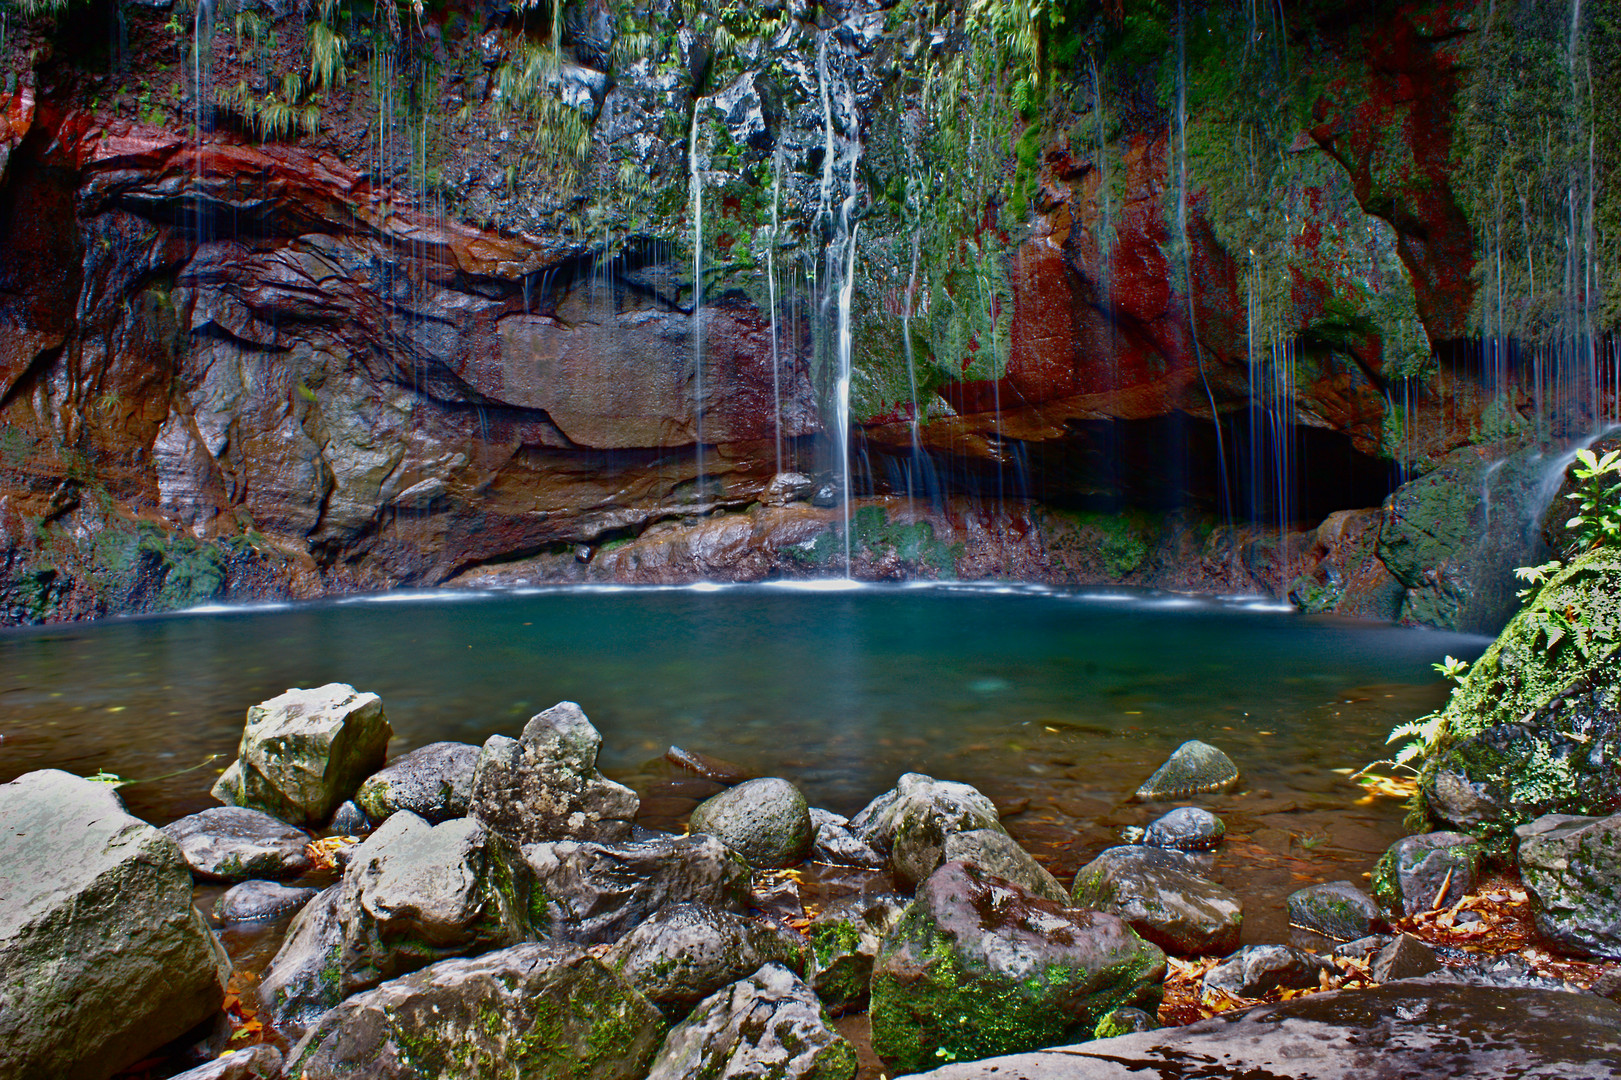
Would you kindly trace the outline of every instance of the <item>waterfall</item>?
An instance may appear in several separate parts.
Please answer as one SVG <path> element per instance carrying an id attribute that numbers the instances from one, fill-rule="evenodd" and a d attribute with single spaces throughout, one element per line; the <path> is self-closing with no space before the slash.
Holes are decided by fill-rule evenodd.
<path id="1" fill-rule="evenodd" d="M 701 119 L 699 102 L 694 101 L 689 146 L 689 178 L 693 234 L 693 285 L 692 306 L 696 474 L 694 499 L 701 505 L 705 491 L 704 456 L 704 414 L 705 410 L 703 368 L 702 313 L 703 290 L 703 181 L 699 153 L 699 131 Z"/>
<path id="2" fill-rule="evenodd" d="M 783 449 L 777 287 L 777 281 L 774 257 L 779 238 L 780 218 L 781 148 L 779 143 L 773 158 L 772 222 L 770 243 L 766 253 L 766 271 L 770 309 L 770 322 L 774 427 L 775 433 L 775 458 L 776 474 L 783 473 Z"/>

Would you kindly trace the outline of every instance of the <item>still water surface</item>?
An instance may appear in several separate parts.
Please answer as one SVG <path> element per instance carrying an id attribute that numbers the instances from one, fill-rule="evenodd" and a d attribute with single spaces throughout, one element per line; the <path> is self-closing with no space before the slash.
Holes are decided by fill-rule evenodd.
<path id="1" fill-rule="evenodd" d="M 341 681 L 381 694 L 396 736 L 391 755 L 441 738 L 479 743 L 492 733 L 517 734 L 527 717 L 561 699 L 577 700 L 604 734 L 603 769 L 656 799 L 650 811 L 671 814 L 661 753 L 673 743 L 795 780 L 814 803 L 850 814 L 909 769 L 974 783 L 1012 810 L 1006 824 L 1063 878 L 1119 833 L 1165 809 L 1127 802 L 1136 785 L 1183 739 L 1200 738 L 1225 748 L 1244 774 L 1239 790 L 1199 801 L 1227 817 L 1231 836 L 1216 873 L 1244 893 L 1272 900 L 1307 878 L 1355 877 L 1400 831 L 1398 802 L 1368 799 L 1339 772 L 1381 756 L 1390 727 L 1439 705 L 1446 691 L 1429 665 L 1446 654 L 1472 658 L 1488 643 L 1482 638 L 1297 614 L 1267 604 L 1015 587 L 865 587 L 851 590 L 745 586 L 550 590 L 523 594 L 400 594 L 270 609 L 205 612 L 0 632 L 0 782 L 42 766 L 146 780 L 221 755 L 204 769 L 123 789 L 130 810 L 159 824 L 213 804 L 206 788 L 233 754 L 246 707 L 290 687 Z"/>

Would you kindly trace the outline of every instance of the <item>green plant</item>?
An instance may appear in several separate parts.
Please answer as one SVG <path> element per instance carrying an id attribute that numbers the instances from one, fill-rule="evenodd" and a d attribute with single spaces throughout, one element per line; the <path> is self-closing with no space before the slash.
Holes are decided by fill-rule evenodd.
<path id="1" fill-rule="evenodd" d="M 1522 601 L 1528 599 L 1535 591 L 1547 582 L 1552 575 L 1563 567 L 1561 560 L 1553 560 L 1536 566 L 1524 566 L 1516 568 L 1514 572 L 1516 577 L 1528 583 L 1532 587 L 1519 590 L 1516 596 Z"/>
<path id="2" fill-rule="evenodd" d="M 1598 457 L 1591 449 L 1583 448 L 1576 452 L 1577 463 L 1573 471 L 1574 477 L 1581 482 L 1581 488 L 1565 497 L 1577 503 L 1579 512 L 1566 522 L 1566 527 L 1575 530 L 1578 546 L 1584 550 L 1603 544 L 1621 544 L 1621 450 L 1611 450 Z"/>

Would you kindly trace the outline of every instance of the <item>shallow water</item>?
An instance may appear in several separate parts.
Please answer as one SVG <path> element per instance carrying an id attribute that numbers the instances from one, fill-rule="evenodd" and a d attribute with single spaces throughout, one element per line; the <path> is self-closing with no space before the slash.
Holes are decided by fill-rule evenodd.
<path id="1" fill-rule="evenodd" d="M 1399 833 L 1399 803 L 1372 800 L 1336 772 L 1381 757 L 1388 729 L 1441 703 L 1446 690 L 1428 665 L 1446 654 L 1475 657 L 1487 639 L 1283 612 L 1266 603 L 1004 587 L 823 587 L 541 590 L 530 594 L 407 594 L 270 609 L 205 612 L 0 632 L 0 782 L 41 766 L 146 779 L 222 755 L 203 769 L 122 789 L 131 811 L 159 824 L 213 804 L 206 789 L 233 754 L 246 707 L 289 688 L 340 680 L 380 694 L 396 733 L 391 755 L 441 738 L 478 742 L 493 733 L 517 734 L 527 717 L 561 699 L 577 700 L 604 734 L 603 769 L 651 796 L 649 824 L 673 825 L 690 794 L 656 758 L 672 743 L 796 781 L 813 802 L 850 814 L 909 769 L 977 784 L 1010 812 L 1006 825 L 1064 879 L 1127 826 L 1164 811 L 1126 801 L 1133 790 L 1180 741 L 1198 737 L 1226 749 L 1244 774 L 1235 793 L 1195 800 L 1224 815 L 1230 829 L 1215 874 L 1247 898 L 1246 940 L 1278 939 L 1280 897 L 1306 881 L 1358 876 Z"/>

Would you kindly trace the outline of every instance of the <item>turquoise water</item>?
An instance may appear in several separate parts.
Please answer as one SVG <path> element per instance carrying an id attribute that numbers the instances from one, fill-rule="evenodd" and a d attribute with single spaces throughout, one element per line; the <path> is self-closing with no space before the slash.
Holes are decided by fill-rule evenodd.
<path id="1" fill-rule="evenodd" d="M 441 738 L 477 742 L 496 732 L 516 734 L 527 717 L 561 699 L 577 700 L 604 734 L 603 769 L 656 796 L 671 772 L 656 760 L 671 743 L 795 780 L 814 803 L 851 813 L 909 769 L 972 782 L 1018 813 L 1007 824 L 1061 875 L 1157 809 L 1125 800 L 1178 742 L 1198 737 L 1226 749 L 1245 776 L 1241 791 L 1204 801 L 1229 818 L 1235 875 L 1254 879 L 1266 853 L 1281 857 L 1279 879 L 1302 872 L 1291 860 L 1365 861 L 1400 834 L 1396 801 L 1366 802 L 1340 772 L 1381 756 L 1391 726 L 1439 705 L 1446 692 L 1429 665 L 1446 654 L 1475 657 L 1486 639 L 1299 614 L 1265 603 L 1010 587 L 864 587 L 852 590 L 743 586 L 555 590 L 522 594 L 405 594 L 268 609 L 205 612 L 3 632 L 0 645 L 0 781 L 42 766 L 144 779 L 223 755 L 204 769 L 123 789 L 130 810 L 159 823 L 212 804 L 206 789 L 233 753 L 246 707 L 289 688 L 340 680 L 380 694 L 397 735 L 392 753 Z M 1254 857 L 1243 857 L 1245 837 L 1258 837 Z"/>

